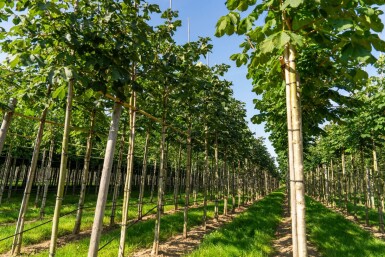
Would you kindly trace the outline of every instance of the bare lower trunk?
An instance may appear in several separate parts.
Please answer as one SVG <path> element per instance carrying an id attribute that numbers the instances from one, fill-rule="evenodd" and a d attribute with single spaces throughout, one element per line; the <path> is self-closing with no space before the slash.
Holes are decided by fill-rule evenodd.
<path id="1" fill-rule="evenodd" d="M 35 174 L 40 150 L 40 146 L 43 134 L 46 116 L 48 111 L 48 106 L 43 111 L 41 117 L 38 132 L 36 137 L 34 149 L 30 167 L 29 169 L 28 176 L 25 188 L 21 205 L 17 222 L 15 234 L 12 247 L 12 254 L 20 254 L 24 225 L 25 219 L 25 215 L 27 211 L 30 196 Z"/>
<path id="2" fill-rule="evenodd" d="M 95 116 L 96 110 L 93 110 L 91 116 L 91 121 L 90 128 L 87 140 L 86 153 L 85 152 L 84 164 L 83 168 L 82 181 L 80 193 L 76 218 L 75 225 L 73 230 L 73 234 L 78 234 L 80 231 L 81 222 L 83 211 L 85 197 L 87 184 L 89 173 L 89 166 L 91 157 L 92 147 L 92 141 L 94 132 Z"/>
<path id="3" fill-rule="evenodd" d="M 119 152 L 118 157 L 118 161 L 115 174 L 116 177 L 115 180 L 113 195 L 111 211 L 110 220 L 110 226 L 112 226 L 115 224 L 116 206 L 117 201 L 119 194 L 119 190 L 121 185 L 122 177 L 122 171 L 123 155 L 125 140 L 126 128 L 126 124 L 124 124 L 123 130 L 120 142 Z"/>
<path id="4" fill-rule="evenodd" d="M 143 214 L 143 200 L 145 188 L 145 184 L 147 173 L 147 163 L 148 147 L 150 135 L 150 130 L 148 129 L 147 128 L 146 135 L 143 158 L 142 173 L 140 180 L 140 186 L 138 204 L 138 219 L 141 219 Z"/>
<path id="5" fill-rule="evenodd" d="M 111 124 L 108 138 L 107 142 L 103 167 L 102 174 L 99 186 L 99 190 L 97 202 L 96 207 L 97 212 L 95 212 L 94 220 L 88 253 L 88 257 L 96 257 L 98 253 L 100 238 L 103 226 L 103 221 L 107 198 L 110 181 L 111 171 L 113 163 L 113 160 L 117 138 L 119 125 L 119 120 L 121 115 L 122 109 L 122 105 L 119 103 L 115 103 L 114 105 Z"/>
<path id="6" fill-rule="evenodd" d="M 209 171 L 208 146 L 208 127 L 209 126 L 205 125 L 205 140 L 204 144 L 205 150 L 205 160 L 204 158 L 205 163 L 203 177 L 203 226 L 204 230 L 206 230 L 207 214 L 207 187 Z"/>
<path id="7" fill-rule="evenodd" d="M 125 244 L 126 234 L 128 219 L 128 212 L 131 190 L 133 173 L 134 161 L 135 126 L 136 118 L 136 110 L 130 109 L 130 128 L 129 149 L 127 159 L 127 172 L 124 190 L 124 195 L 122 212 L 121 231 L 119 250 L 118 257 L 124 257 Z M 136 93 L 132 92 L 130 104 L 134 109 L 136 106 Z"/>
<path id="8" fill-rule="evenodd" d="M 67 173 L 68 151 L 68 145 L 70 129 L 70 124 L 72 109 L 73 89 L 74 85 L 74 81 L 72 79 L 68 84 L 67 102 L 65 120 L 63 136 L 62 145 L 61 160 L 60 165 L 59 178 L 57 192 L 54 214 L 52 225 L 52 229 L 50 245 L 49 254 L 50 257 L 54 257 L 56 253 L 58 230 L 59 232 L 59 221 L 61 210 L 62 202 Z"/>
<path id="9" fill-rule="evenodd" d="M 50 181 L 52 167 L 52 163 L 54 148 L 54 141 L 53 136 L 52 136 L 49 153 L 48 162 L 46 168 L 44 180 L 44 188 L 40 210 L 40 219 L 43 219 L 45 214 L 45 209 L 48 191 L 48 189 Z"/>
<path id="10" fill-rule="evenodd" d="M 296 55 L 295 49 L 292 45 L 288 45 L 289 56 L 288 60 L 290 79 L 290 100 L 292 129 L 292 140 L 291 144 L 293 149 L 293 158 L 295 174 L 295 191 L 296 201 L 295 205 L 296 209 L 297 225 L 298 249 L 298 256 L 303 257 L 307 256 L 306 222 L 305 221 L 305 203 L 304 186 L 303 163 L 303 151 L 301 129 L 301 115 L 299 93 L 297 89 L 298 78 L 295 61 Z"/>
<path id="11" fill-rule="evenodd" d="M 179 147 L 177 165 L 175 171 L 175 177 L 174 194 L 174 210 L 177 210 L 178 208 L 178 204 L 179 198 L 178 198 L 180 183 L 180 174 L 181 160 L 182 148 L 182 144 L 180 143 Z"/>
<path id="12" fill-rule="evenodd" d="M 185 193 L 185 199 L 184 216 L 183 237 L 183 238 L 187 238 L 188 217 L 189 202 L 190 196 L 190 188 L 191 168 L 191 161 L 192 157 L 191 142 L 191 120 L 190 122 L 187 134 L 187 156 L 186 171 L 185 182 L 186 180 Z"/>

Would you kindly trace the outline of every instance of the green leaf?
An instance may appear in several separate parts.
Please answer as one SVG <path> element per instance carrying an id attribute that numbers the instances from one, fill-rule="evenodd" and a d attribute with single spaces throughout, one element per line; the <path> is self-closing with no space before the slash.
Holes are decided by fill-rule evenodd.
<path id="1" fill-rule="evenodd" d="M 228 0 L 226 3 L 227 9 L 231 10 L 231 11 L 236 9 L 238 6 L 240 2 L 240 0 Z"/>
<path id="2" fill-rule="evenodd" d="M 7 61 L 11 68 L 15 68 L 18 64 L 20 60 L 20 54 L 17 54 L 10 56 Z"/>
<path id="3" fill-rule="evenodd" d="M 64 99 L 66 92 L 67 85 L 63 85 L 56 88 L 56 90 L 52 93 L 52 97 L 55 99 L 56 98 L 62 99 L 60 100 Z"/>
<path id="4" fill-rule="evenodd" d="M 289 6 L 293 7 L 294 8 L 298 7 L 298 6 L 304 2 L 304 0 L 286 0 L 281 7 L 281 10 L 283 10 L 287 8 Z"/>
<path id="5" fill-rule="evenodd" d="M 222 16 L 218 21 L 216 25 L 216 31 L 215 36 L 220 37 L 224 35 L 225 34 L 225 30 L 227 26 L 227 25 L 230 21 L 228 17 L 226 16 Z"/>

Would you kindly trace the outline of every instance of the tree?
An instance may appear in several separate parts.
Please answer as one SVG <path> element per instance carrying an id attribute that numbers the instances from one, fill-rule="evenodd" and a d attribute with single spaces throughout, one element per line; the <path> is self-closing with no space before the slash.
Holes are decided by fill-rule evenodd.
<path id="1" fill-rule="evenodd" d="M 278 56 L 284 55 L 284 64 L 282 68 L 286 68 L 287 76 L 286 85 L 291 88 L 287 97 L 290 102 L 290 116 L 292 126 L 287 128 L 293 140 L 289 142 L 289 149 L 293 149 L 293 165 L 288 165 L 293 169 L 296 198 L 293 208 L 296 208 L 296 217 L 292 217 L 297 223 L 293 230 L 297 232 L 298 246 L 293 237 L 293 248 L 294 256 L 307 256 L 306 242 L 303 173 L 303 153 L 300 98 L 298 89 L 300 78 L 297 66 L 303 46 L 317 45 L 330 50 L 330 55 L 324 57 L 332 59 L 337 63 L 346 64 L 356 61 L 363 63 L 373 63 L 375 59 L 371 54 L 372 47 L 378 50 L 385 50 L 385 46 L 376 33 L 384 28 L 378 16 L 383 12 L 372 6 L 376 4 L 383 4 L 383 0 L 366 3 L 362 1 L 340 2 L 336 3 L 309 1 L 297 1 L 292 0 L 280 1 L 273 0 L 257 4 L 252 12 L 244 18 L 240 18 L 239 12 L 247 10 L 250 5 L 255 5 L 256 1 L 236 0 L 230 0 L 225 3 L 230 11 L 228 15 L 221 17 L 217 24 L 217 36 L 230 35 L 234 33 L 246 35 L 246 40 L 241 45 L 243 52 L 232 56 L 239 66 L 248 63 L 248 77 L 252 78 L 259 92 L 270 92 L 275 90 L 267 87 L 269 83 L 261 77 L 266 71 L 270 74 L 278 73 L 279 67 Z M 354 70 L 356 74 L 355 80 L 368 75 L 358 68 Z M 254 26 L 256 20 L 264 18 L 265 22 L 264 26 Z M 302 72 L 303 80 L 306 81 L 306 74 Z"/>

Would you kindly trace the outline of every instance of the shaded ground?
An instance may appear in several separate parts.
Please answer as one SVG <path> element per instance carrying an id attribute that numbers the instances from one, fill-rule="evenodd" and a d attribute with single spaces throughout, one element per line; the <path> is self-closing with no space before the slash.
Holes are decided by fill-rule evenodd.
<path id="1" fill-rule="evenodd" d="M 277 229 L 276 234 L 275 233 L 276 238 L 273 242 L 273 247 L 274 245 L 275 253 L 271 256 L 278 257 L 289 257 L 293 256 L 292 253 L 292 238 L 291 223 L 291 219 L 288 205 L 287 196 L 283 207 L 283 218 Z M 317 257 L 321 256 L 313 245 L 308 241 L 308 256 Z"/>
<path id="2" fill-rule="evenodd" d="M 364 230 L 370 233 L 375 237 L 380 239 L 385 240 L 385 234 L 378 231 L 378 226 L 372 226 L 374 225 L 368 226 L 366 225 L 355 217 L 355 216 L 349 213 L 347 213 L 343 210 L 339 208 L 335 208 L 327 207 L 329 208 L 343 216 L 348 220 L 354 223 Z"/>
<path id="3" fill-rule="evenodd" d="M 162 256 L 175 257 L 184 255 L 194 250 L 202 241 L 204 236 L 216 230 L 221 227 L 225 224 L 231 222 L 233 218 L 246 210 L 248 206 L 247 206 L 236 209 L 235 213 L 229 214 L 226 216 L 220 214 L 218 222 L 216 222 L 212 219 L 207 221 L 207 227 L 206 232 L 203 228 L 203 226 L 196 226 L 190 229 L 188 233 L 188 237 L 184 240 L 181 233 L 175 236 L 170 238 L 166 241 L 160 243 L 159 248 L 158 256 Z M 151 249 L 143 249 L 134 253 L 132 256 L 137 257 L 141 256 L 146 257 L 151 256 Z"/>

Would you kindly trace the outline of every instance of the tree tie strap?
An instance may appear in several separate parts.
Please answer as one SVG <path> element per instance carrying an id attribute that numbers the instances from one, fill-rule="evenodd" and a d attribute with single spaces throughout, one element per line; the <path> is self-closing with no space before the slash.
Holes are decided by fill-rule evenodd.
<path id="1" fill-rule="evenodd" d="M 291 182 L 295 182 L 304 183 L 304 181 L 302 180 L 290 180 Z"/>
<path id="2" fill-rule="evenodd" d="M 299 83 L 299 81 L 296 81 L 292 82 L 286 83 L 286 86 L 290 86 L 291 84 L 295 84 Z"/>
<path id="3" fill-rule="evenodd" d="M 288 129 L 288 131 L 293 131 L 291 132 L 296 131 L 300 131 L 300 129 Z"/>

